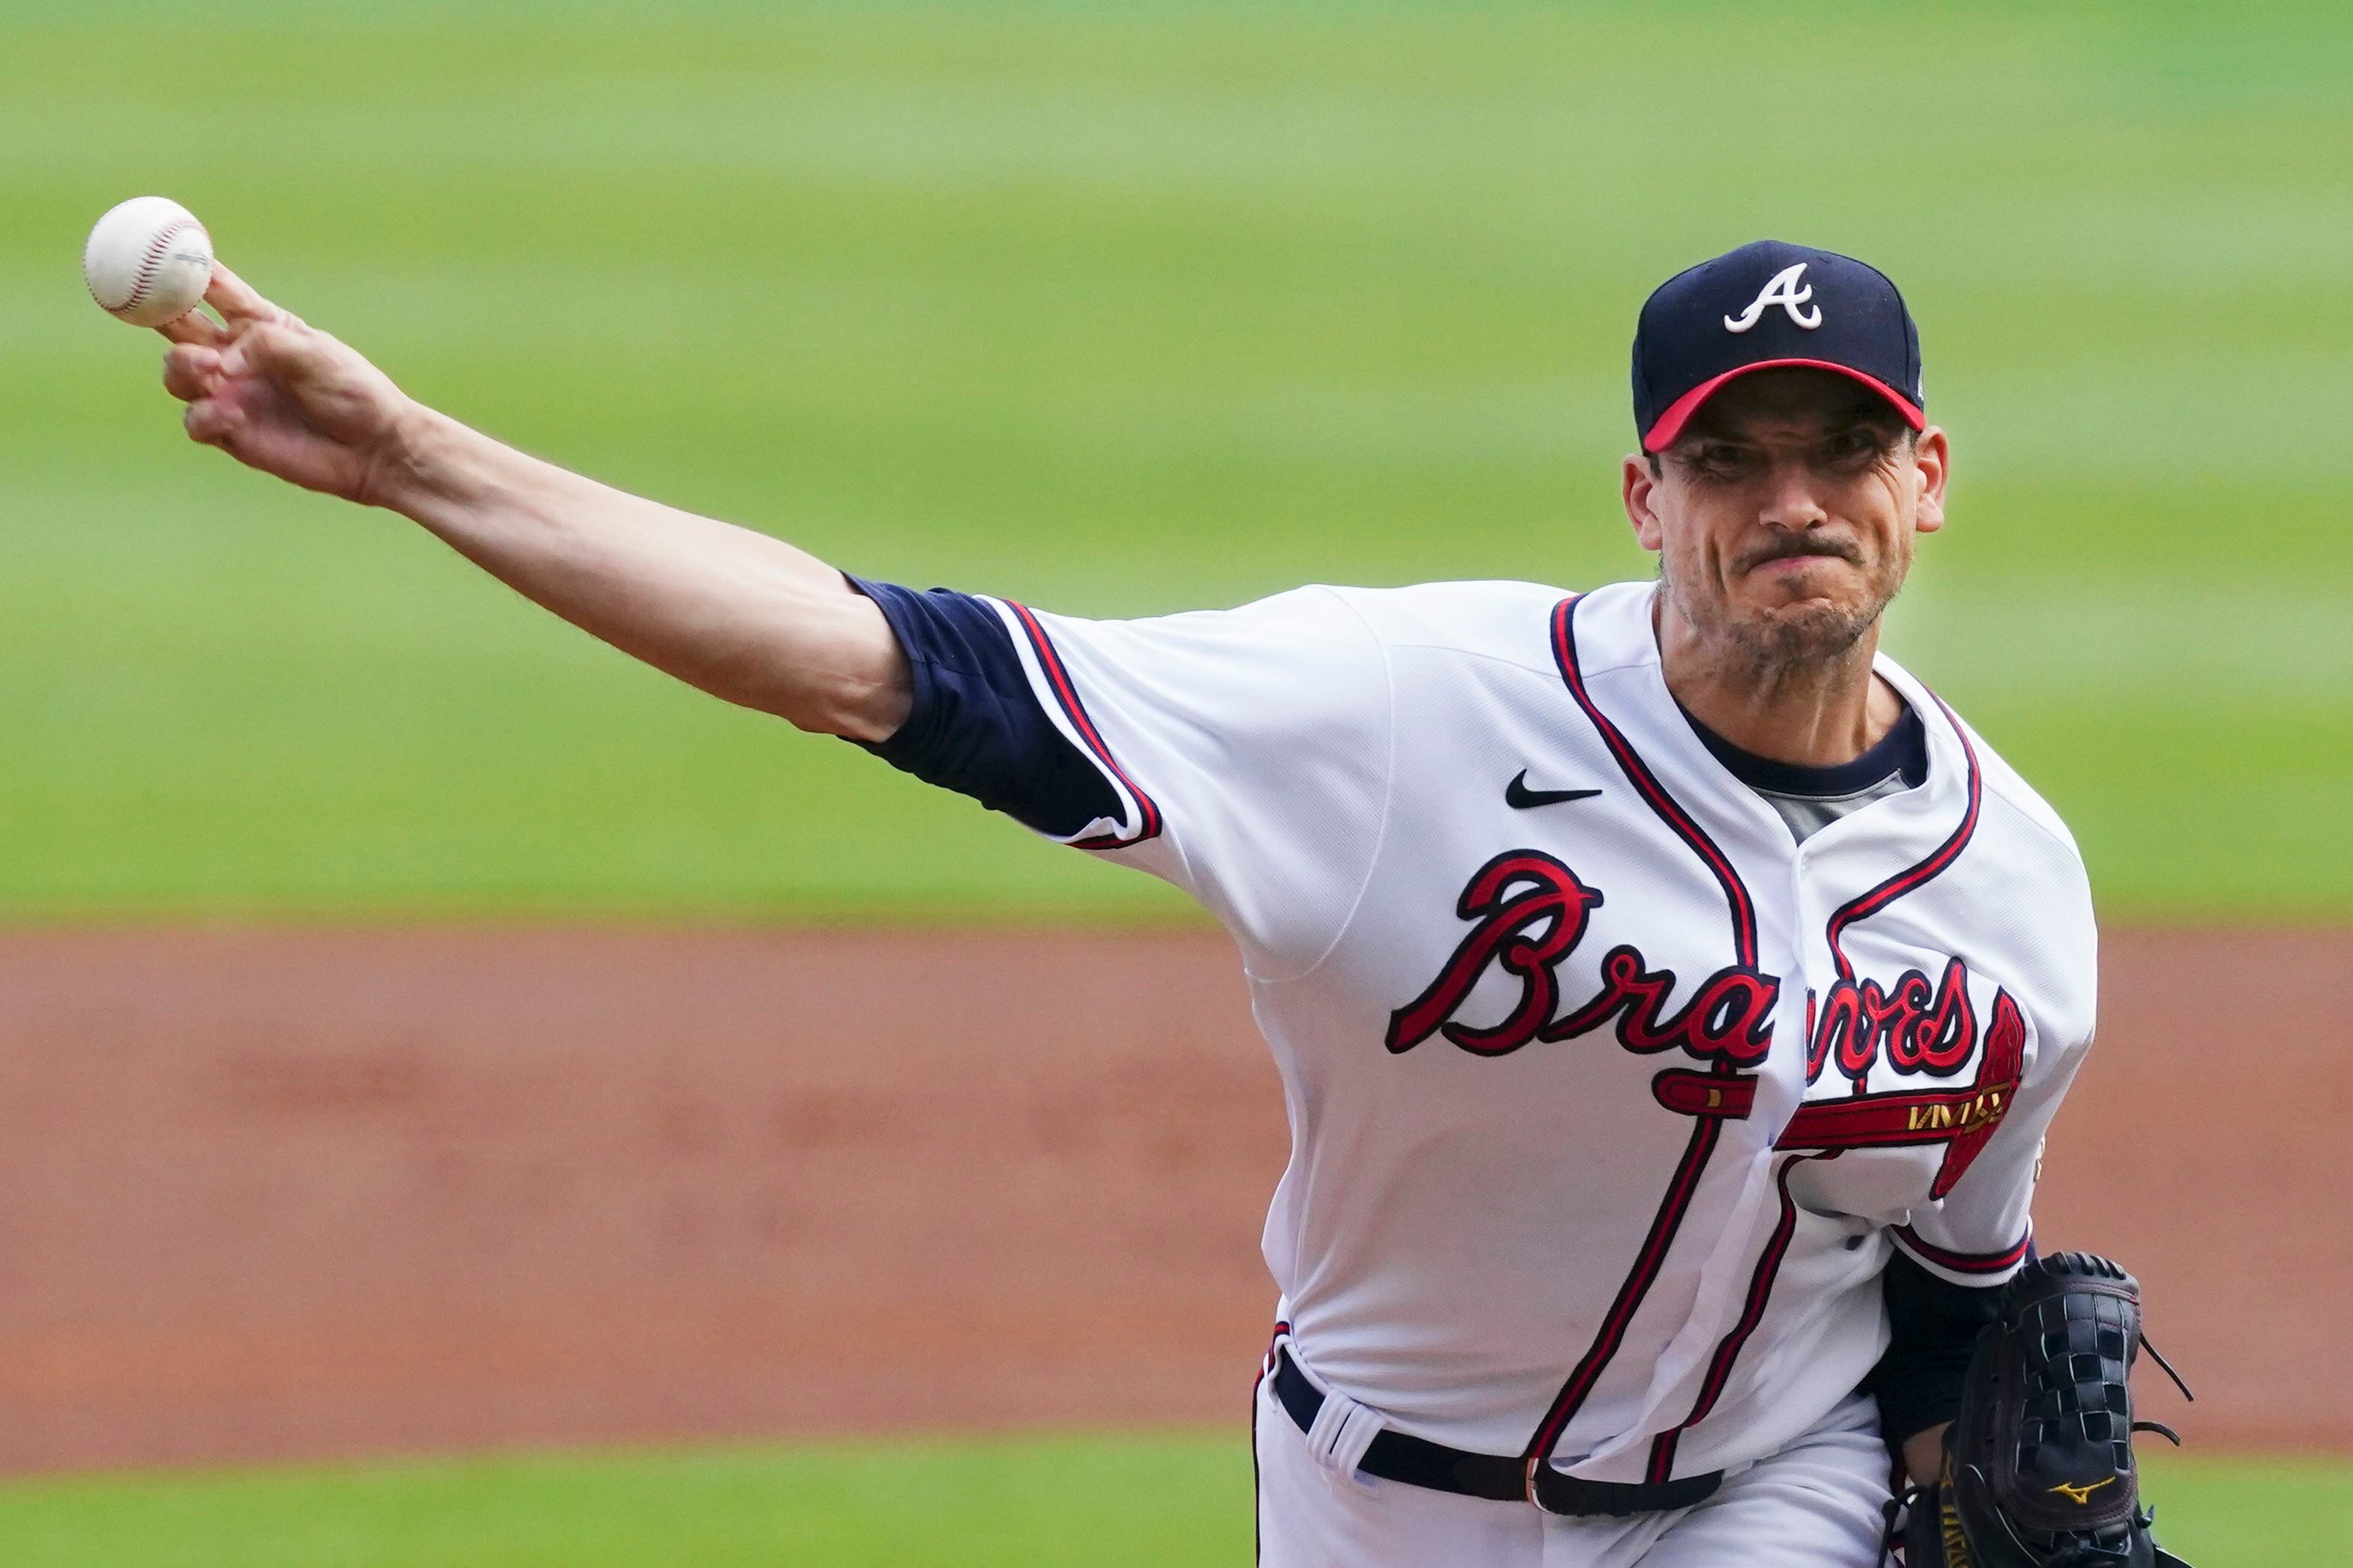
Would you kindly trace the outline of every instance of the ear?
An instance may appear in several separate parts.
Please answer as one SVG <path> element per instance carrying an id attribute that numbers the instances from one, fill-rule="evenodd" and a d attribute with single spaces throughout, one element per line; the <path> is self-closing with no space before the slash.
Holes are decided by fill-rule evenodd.
<path id="1" fill-rule="evenodd" d="M 1914 452 L 1915 480 L 1918 486 L 1915 521 L 1916 531 L 1923 533 L 1934 532 L 1942 527 L 1946 521 L 1945 500 L 1949 470 L 1949 450 L 1946 434 L 1940 427 L 1930 426 L 1918 437 Z"/>
<path id="2" fill-rule="evenodd" d="M 1640 453 L 1625 457 L 1621 471 L 1621 500 L 1641 547 L 1654 553 L 1662 548 L 1663 531 L 1655 506 L 1661 480 L 1651 473 L 1649 458 Z"/>

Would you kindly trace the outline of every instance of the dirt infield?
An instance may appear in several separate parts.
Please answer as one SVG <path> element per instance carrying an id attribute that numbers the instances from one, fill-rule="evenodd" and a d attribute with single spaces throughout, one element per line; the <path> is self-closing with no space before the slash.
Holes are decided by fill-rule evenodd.
<path id="1" fill-rule="evenodd" d="M 1250 1025 L 1234 958 L 1216 935 L 659 934 L 475 932 L 17 935 L 0 939 L 0 1468 L 22 1468 L 559 1441 L 1078 1423 L 1238 1422 L 1272 1300 L 1255 1240 L 1285 1146 L 1278 1085 Z M 2353 934 L 2121 934 L 2108 940 L 2105 1037 L 2054 1135 L 2038 1225 L 2046 1245 L 2101 1247 L 2132 1262 L 2152 1289 L 2157 1341 L 2202 1391 L 2195 1409 L 2152 1387 L 2149 1406 L 2204 1446 L 2353 1444 L 2353 1347 L 2342 1331 L 2353 1266 L 2338 1113 L 2353 1100 Z"/>

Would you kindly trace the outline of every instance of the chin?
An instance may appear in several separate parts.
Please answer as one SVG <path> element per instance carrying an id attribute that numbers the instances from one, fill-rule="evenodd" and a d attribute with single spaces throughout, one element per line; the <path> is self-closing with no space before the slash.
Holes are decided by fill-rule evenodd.
<path id="1" fill-rule="evenodd" d="M 1799 664 L 1830 658 L 1848 652 L 1871 628 L 1878 617 L 1878 609 L 1828 597 L 1811 597 L 1768 608 L 1746 617 L 1731 628 L 1736 641 L 1765 663 Z"/>

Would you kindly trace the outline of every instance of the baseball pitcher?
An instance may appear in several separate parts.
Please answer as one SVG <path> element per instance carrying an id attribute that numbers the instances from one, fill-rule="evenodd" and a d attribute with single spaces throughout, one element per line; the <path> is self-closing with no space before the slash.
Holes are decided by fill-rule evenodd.
<path id="1" fill-rule="evenodd" d="M 1293 1146 L 1262 1237 L 1281 1305 L 1254 1400 L 1261 1562 L 1272 1564 L 1863 1568 L 1899 1550 L 1919 1564 L 2160 1563 L 2138 1495 L 2127 1375 L 2140 1348 L 2137 1290 L 2121 1268 L 2081 1255 L 2036 1258 L 2028 1217 L 2044 1131 L 2094 1037 L 2095 931 L 2083 863 L 2060 818 L 1934 691 L 1878 650 L 1882 616 L 1945 512 L 1949 441 L 1926 419 L 1915 325 L 1892 281 L 1846 256 L 1759 241 L 1672 277 L 1641 308 L 1632 354 L 1636 450 L 1621 466 L 1624 510 L 1658 576 L 1577 593 L 1522 581 L 1298 590 L 1236 609 L 1120 623 L 1074 619 L 998 598 L 858 579 L 771 537 L 629 497 L 512 450 L 410 400 L 355 353 L 217 271 L 205 316 L 173 323 L 164 375 L 192 437 L 296 484 L 401 512 L 557 616 L 704 690 L 853 743 L 1066 844 L 1176 883 L 1230 931 L 1285 1088 Z"/>

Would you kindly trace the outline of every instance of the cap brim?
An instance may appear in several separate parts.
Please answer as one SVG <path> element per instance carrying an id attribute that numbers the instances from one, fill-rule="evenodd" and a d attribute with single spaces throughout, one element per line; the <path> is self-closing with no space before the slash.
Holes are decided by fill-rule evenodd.
<path id="1" fill-rule="evenodd" d="M 1769 359 L 1738 366 L 1704 382 L 1675 400 L 1641 437 L 1645 453 L 1659 453 L 1675 441 L 1693 415 L 1718 389 L 1738 377 L 1771 368 L 1798 367 L 1819 369 L 1840 374 L 1871 388 L 1891 405 L 1915 431 L 1926 428 L 1924 411 L 1881 380 L 1849 366 L 1827 361 L 1803 358 Z"/>

